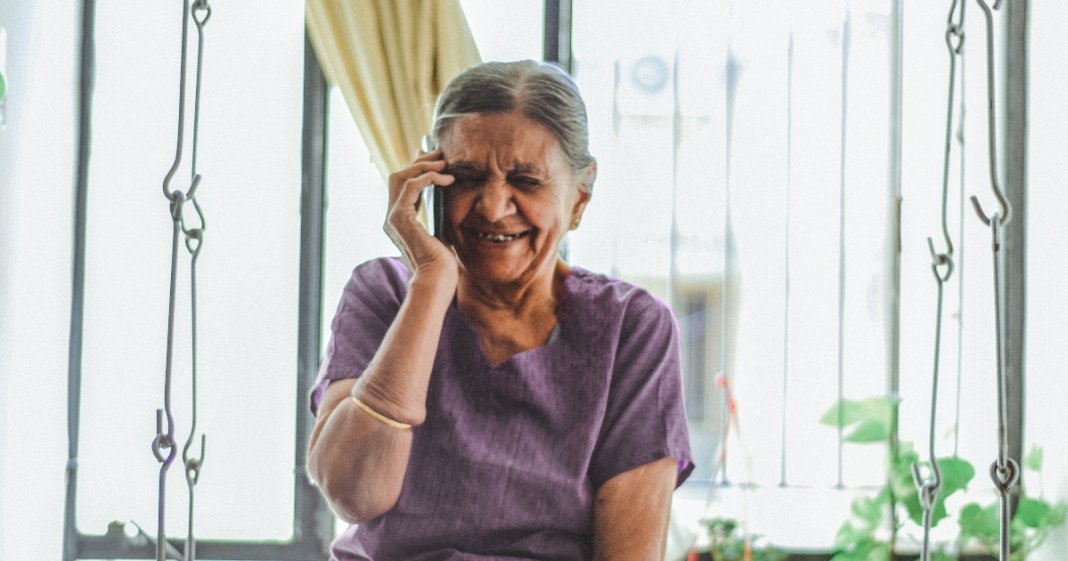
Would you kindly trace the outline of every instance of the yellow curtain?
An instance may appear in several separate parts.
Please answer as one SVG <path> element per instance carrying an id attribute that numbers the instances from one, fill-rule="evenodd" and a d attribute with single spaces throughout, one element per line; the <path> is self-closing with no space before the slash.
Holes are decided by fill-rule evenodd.
<path id="1" fill-rule="evenodd" d="M 450 78 L 481 60 L 458 0 L 306 0 L 306 24 L 310 40 L 328 81 L 339 88 L 383 178 L 406 165 L 416 154 L 422 138 L 429 131 L 435 98 Z"/>

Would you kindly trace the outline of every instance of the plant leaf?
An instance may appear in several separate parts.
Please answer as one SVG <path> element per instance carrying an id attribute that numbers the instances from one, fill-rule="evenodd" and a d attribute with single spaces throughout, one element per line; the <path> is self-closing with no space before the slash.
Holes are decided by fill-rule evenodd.
<path id="1" fill-rule="evenodd" d="M 865 561 L 890 561 L 889 556 L 889 548 L 887 544 L 878 543 L 877 546 L 869 550 L 865 558 Z"/>
<path id="2" fill-rule="evenodd" d="M 1068 515 L 1068 504 L 1062 502 L 1055 505 L 1051 510 L 1049 521 L 1051 527 L 1057 527 L 1064 523 L 1067 515 Z"/>
<path id="3" fill-rule="evenodd" d="M 878 526 L 883 517 L 883 510 L 884 506 L 888 505 L 888 500 L 882 498 L 886 495 L 882 494 L 875 497 L 858 497 L 854 499 L 851 505 L 851 512 L 859 520 L 864 522 L 866 528 L 873 529 Z"/>
<path id="4" fill-rule="evenodd" d="M 863 528 L 855 528 L 851 521 L 847 521 L 841 526 L 836 534 L 835 541 L 835 547 L 845 549 L 854 548 L 865 539 L 870 539 L 871 535 L 871 530 Z"/>
<path id="5" fill-rule="evenodd" d="M 897 400 L 884 396 L 875 396 L 858 401 L 845 399 L 841 400 L 824 413 L 820 420 L 821 424 L 834 427 L 838 426 L 839 420 L 839 410 L 842 417 L 841 422 L 844 428 L 865 421 L 872 421 L 880 423 L 884 426 L 890 426 Z"/>
<path id="6" fill-rule="evenodd" d="M 1028 453 L 1025 460 L 1025 468 L 1035 471 L 1039 471 L 1042 469 L 1043 459 L 1043 450 L 1040 446 L 1033 444 Z"/>
<path id="7" fill-rule="evenodd" d="M 842 399 L 825 412 L 818 422 L 828 426 L 837 427 L 839 422 L 839 410 L 841 410 L 842 420 L 843 426 L 848 426 L 860 421 L 863 417 L 863 409 L 860 402 L 846 399 Z"/>
<path id="8" fill-rule="evenodd" d="M 937 526 L 939 522 L 947 517 L 948 513 L 944 503 L 944 499 L 940 496 L 933 506 L 931 518 L 931 527 Z M 922 525 L 922 516 L 920 522 Z"/>
<path id="9" fill-rule="evenodd" d="M 999 513 L 997 504 L 993 504 L 983 507 L 976 503 L 969 503 L 963 507 L 958 518 L 958 522 L 961 529 L 962 537 L 966 536 L 977 538 L 981 540 L 992 540 L 998 538 L 1000 530 Z"/>
<path id="10" fill-rule="evenodd" d="M 843 440 L 846 442 L 857 443 L 865 443 L 884 442 L 888 440 L 890 436 L 889 425 L 880 419 L 862 419 L 854 429 L 844 436 Z"/>
<path id="11" fill-rule="evenodd" d="M 1048 524 L 1051 512 L 1051 508 L 1049 504 L 1043 500 L 1026 497 L 1024 497 L 1019 500 L 1015 517 L 1025 526 L 1031 528 L 1040 528 Z"/>
<path id="12" fill-rule="evenodd" d="M 966 489 L 968 485 L 975 475 L 975 470 L 971 463 L 958 457 L 945 457 L 937 460 L 942 476 L 942 484 L 940 497 L 947 497 L 955 492 Z"/>
<path id="13" fill-rule="evenodd" d="M 904 506 L 909 517 L 915 524 L 920 525 L 922 524 L 923 509 L 920 504 L 918 493 L 913 485 L 911 494 L 904 496 L 898 496 L 899 504 Z"/>

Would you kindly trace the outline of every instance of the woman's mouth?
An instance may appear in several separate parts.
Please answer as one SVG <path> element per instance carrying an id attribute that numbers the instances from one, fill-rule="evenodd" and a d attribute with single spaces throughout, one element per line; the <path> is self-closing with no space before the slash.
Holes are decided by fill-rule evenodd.
<path id="1" fill-rule="evenodd" d="M 507 233 L 500 233 L 486 232 L 478 230 L 470 229 L 469 233 L 480 240 L 498 243 L 507 243 L 526 236 L 529 232 L 525 231 L 516 233 L 505 234 Z"/>

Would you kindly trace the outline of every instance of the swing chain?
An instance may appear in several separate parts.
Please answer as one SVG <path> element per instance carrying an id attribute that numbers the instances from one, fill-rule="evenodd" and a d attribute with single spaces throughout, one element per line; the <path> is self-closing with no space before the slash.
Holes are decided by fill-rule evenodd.
<path id="1" fill-rule="evenodd" d="M 929 237 L 928 243 L 932 256 L 938 264 L 946 267 L 946 272 L 940 276 L 941 282 L 948 281 L 953 269 L 954 246 L 949 232 L 947 218 L 947 203 L 953 129 L 954 99 L 956 91 L 957 58 L 961 57 L 965 37 L 964 32 L 965 0 L 953 0 L 947 17 L 945 39 L 949 56 L 949 72 L 947 92 L 946 127 L 945 126 L 941 206 L 941 229 L 946 248 L 945 253 L 937 254 Z"/>
<path id="2" fill-rule="evenodd" d="M 195 487 L 198 483 L 206 452 L 206 434 L 200 433 L 200 455 L 193 455 L 190 451 L 196 436 L 198 416 L 198 377 L 197 366 L 198 362 L 197 327 L 198 323 L 197 304 L 197 265 L 203 242 L 206 223 L 203 211 L 197 200 L 193 197 L 192 202 L 200 226 L 189 228 L 183 221 L 182 228 L 185 238 L 185 245 L 190 255 L 191 357 L 191 422 L 190 431 L 183 448 L 182 455 L 188 492 L 187 533 L 185 552 L 185 561 L 194 561 L 196 557 L 196 544 L 194 530 L 194 519 Z M 199 132 L 204 43 L 204 27 L 211 15 L 211 7 L 206 0 L 195 0 L 190 11 L 190 16 L 196 25 L 198 38 L 197 49 L 196 79 L 194 87 L 194 116 L 191 161 L 191 173 L 194 182 L 199 182 L 200 176 L 197 168 L 199 149 Z"/>
<path id="3" fill-rule="evenodd" d="M 1009 561 L 1011 546 L 1011 514 L 1010 491 L 1019 479 L 1020 469 L 1016 461 L 1008 455 L 1007 406 L 1008 382 L 1004 366 L 1004 341 L 1003 337 L 1004 325 L 1001 312 L 1002 308 L 1002 292 L 1000 284 L 1000 260 L 999 256 L 1001 241 L 999 214 L 994 214 L 990 219 L 989 224 L 992 234 L 992 247 L 994 276 L 997 378 L 998 418 L 998 456 L 990 468 L 990 477 L 1000 497 L 1000 561 Z"/>
<path id="4" fill-rule="evenodd" d="M 929 539 L 934 509 L 942 483 L 942 476 L 935 451 L 935 438 L 943 311 L 944 283 L 949 280 L 954 270 L 954 246 L 948 229 L 947 216 L 947 203 L 953 129 L 954 99 L 956 91 L 956 60 L 963 55 L 965 0 L 952 0 L 947 18 L 945 38 L 949 56 L 949 73 L 947 91 L 946 125 L 944 139 L 944 152 L 941 194 L 941 229 L 946 251 L 938 252 L 931 237 L 926 238 L 931 258 L 931 269 L 937 285 L 937 301 L 935 323 L 935 335 L 928 442 L 928 456 L 926 461 L 912 463 L 912 474 L 923 513 L 923 538 L 921 554 L 922 561 L 929 560 Z M 924 476 L 921 466 L 926 466 L 930 476 Z"/>
<path id="5" fill-rule="evenodd" d="M 918 491 L 919 502 L 923 511 L 923 538 L 921 554 L 921 561 L 929 560 L 929 537 L 934 507 L 942 484 L 942 474 L 938 464 L 934 446 L 936 421 L 943 306 L 943 286 L 953 272 L 953 261 L 949 256 L 935 252 L 931 238 L 927 239 L 932 257 L 931 269 L 937 285 L 937 299 L 935 329 L 934 362 L 932 378 L 931 401 L 928 441 L 928 459 L 924 462 L 916 461 L 911 465 L 913 481 Z M 930 477 L 924 477 L 920 465 L 926 465 L 930 471 Z M 939 272 L 941 265 L 947 269 L 944 275 Z"/>
<path id="6" fill-rule="evenodd" d="M 999 9 L 1001 1 L 997 0 L 991 9 L 984 0 L 976 0 L 984 14 L 986 26 L 987 60 L 988 136 L 991 186 L 1001 211 L 989 217 L 983 210 L 977 198 L 972 196 L 971 201 L 978 216 L 983 223 L 991 228 L 992 242 L 995 314 L 997 394 L 998 404 L 998 455 L 990 470 L 991 479 L 1000 496 L 1000 561 L 1008 561 L 1011 548 L 1011 518 L 1010 491 L 1019 479 L 1019 466 L 1008 454 L 1008 436 L 1006 427 L 1008 383 L 1004 365 L 1004 322 L 1002 318 L 1003 296 L 1000 280 L 1000 262 L 1001 228 L 1011 220 L 1011 206 L 998 186 L 995 119 L 993 25 L 991 10 Z"/>
<path id="7" fill-rule="evenodd" d="M 196 0 L 191 8 L 189 0 L 184 0 L 182 11 L 182 34 L 181 43 L 177 143 L 174 161 L 163 182 L 163 193 L 168 200 L 172 224 L 172 238 L 164 392 L 164 407 L 156 412 L 157 434 L 152 443 L 153 454 L 161 464 L 159 476 L 158 497 L 157 561 L 163 561 L 169 557 L 165 529 L 166 472 L 177 454 L 171 399 L 177 278 L 177 260 L 179 235 L 184 238 L 184 245 L 191 256 L 190 263 L 192 374 L 192 416 L 191 429 L 182 451 L 182 457 L 189 494 L 188 531 L 184 559 L 190 561 L 195 560 L 195 543 L 193 533 L 194 486 L 198 482 L 204 459 L 206 437 L 201 433 L 199 457 L 190 453 L 196 432 L 197 416 L 197 323 L 196 264 L 201 250 L 206 222 L 196 195 L 202 177 L 197 171 L 202 68 L 203 64 L 203 27 L 212 13 L 206 0 Z M 181 163 L 184 138 L 188 20 L 193 18 L 198 30 L 198 44 L 192 141 L 191 181 L 188 190 L 171 189 L 170 184 Z M 197 216 L 197 226 L 190 226 L 186 224 L 185 205 L 191 202 Z"/>

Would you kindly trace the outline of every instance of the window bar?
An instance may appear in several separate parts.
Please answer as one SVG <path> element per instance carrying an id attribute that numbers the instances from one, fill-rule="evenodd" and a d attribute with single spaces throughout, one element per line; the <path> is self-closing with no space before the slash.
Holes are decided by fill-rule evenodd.
<path id="1" fill-rule="evenodd" d="M 1025 375 L 1024 360 L 1026 319 L 1027 195 L 1027 92 L 1028 54 L 1027 49 L 1029 1 L 1015 0 L 1007 3 L 1006 25 L 1005 98 L 1006 125 L 1003 132 L 1006 195 L 1015 218 L 1007 224 L 1004 233 L 1005 256 L 1002 262 L 1002 276 L 1004 280 L 1007 342 L 1006 372 L 1008 385 L 1006 398 L 1007 404 L 1008 456 L 1023 460 L 1023 435 Z M 1014 496 L 1012 502 L 1014 511 L 1018 496 Z"/>
<path id="2" fill-rule="evenodd" d="M 721 485 L 729 485 L 726 451 L 730 419 L 728 385 L 730 378 L 731 344 L 729 335 L 731 303 L 730 294 L 733 269 L 733 253 L 734 239 L 731 218 L 732 145 L 735 96 L 739 66 L 734 56 L 730 40 L 728 39 L 725 64 L 725 88 L 726 92 L 725 117 L 724 211 L 723 270 L 721 288 L 721 372 L 724 384 L 721 390 L 721 423 L 722 431 L 720 444 L 722 452 L 720 460 Z"/>
<path id="3" fill-rule="evenodd" d="M 900 389 L 900 307 L 901 269 L 901 230 L 903 129 L 902 125 L 903 105 L 903 12 L 904 0 L 891 0 L 890 91 L 890 166 L 888 193 L 889 198 L 888 237 L 891 248 L 887 271 L 890 286 L 885 301 L 887 311 L 886 336 L 888 345 L 887 360 L 887 393 L 895 401 Z M 890 427 L 890 440 L 891 456 L 897 455 L 898 424 L 895 412 Z"/>
<path id="4" fill-rule="evenodd" d="M 669 265 L 667 289 L 667 299 L 673 309 L 678 311 L 680 302 L 677 289 L 678 275 L 677 259 L 679 246 L 679 234 L 677 218 L 679 151 L 681 140 L 681 111 L 679 101 L 679 51 L 676 49 L 672 67 L 672 112 L 671 131 L 672 135 L 671 194 L 671 209 L 669 239 Z"/>
<path id="5" fill-rule="evenodd" d="M 786 119 L 786 157 L 784 241 L 784 301 L 783 336 L 781 423 L 780 488 L 788 486 L 787 479 L 787 420 L 789 365 L 790 273 L 790 222 L 792 182 L 792 157 L 793 89 L 794 36 L 792 29 L 789 34 L 787 50 Z"/>
<path id="6" fill-rule="evenodd" d="M 66 480 L 63 540 L 63 561 L 73 561 L 78 555 L 79 535 L 77 530 L 76 513 L 77 480 L 80 424 L 80 407 L 82 372 L 82 353 L 84 325 L 85 264 L 87 224 L 88 167 L 91 143 L 92 102 L 95 72 L 95 0 L 83 0 L 78 95 L 78 137 L 75 185 L 71 314 L 69 335 L 67 415 L 68 437 L 68 457 L 66 467 Z"/>
<path id="7" fill-rule="evenodd" d="M 307 448 L 312 428 L 312 418 L 308 410 L 307 396 L 317 376 L 321 345 L 323 264 L 327 134 L 329 90 L 311 43 L 305 31 L 304 48 L 304 91 L 302 137 L 302 167 L 300 273 L 298 307 L 298 339 L 294 487 L 294 541 L 320 545 L 325 552 L 333 536 L 333 517 L 319 491 L 311 483 L 307 473 Z"/>
<path id="8" fill-rule="evenodd" d="M 572 20 L 571 22 L 572 9 L 571 0 L 544 0 L 543 7 L 543 42 L 542 57 L 544 61 L 556 63 L 570 75 L 574 76 L 571 53 Z M 570 254 L 570 239 L 566 236 L 559 248 L 559 255 L 565 262 L 569 262 Z M 618 84 L 618 66 L 617 68 L 617 86 Z"/>
<path id="9" fill-rule="evenodd" d="M 953 436 L 953 456 L 957 457 L 959 452 L 961 389 L 962 391 L 963 363 L 964 289 L 965 251 L 966 245 L 965 241 L 966 175 L 965 130 L 966 98 L 965 49 L 961 49 L 958 55 L 958 64 L 960 72 L 958 127 L 956 137 L 959 149 L 959 225 L 956 267 L 958 271 L 958 303 L 956 312 L 957 330 L 957 362 L 955 404 L 955 416 Z M 966 1 L 962 7 L 967 5 Z"/>
<path id="10" fill-rule="evenodd" d="M 848 5 L 842 26 L 841 47 L 841 84 L 840 151 L 839 176 L 840 181 L 839 212 L 838 315 L 837 350 L 837 373 L 838 411 L 837 427 L 838 439 L 837 464 L 837 487 L 843 489 L 844 409 L 841 405 L 844 398 L 844 318 L 846 271 L 846 246 L 845 242 L 846 218 L 845 210 L 846 200 L 846 177 L 848 94 L 848 79 L 851 19 Z"/>
<path id="11" fill-rule="evenodd" d="M 891 0 L 890 70 L 889 83 L 890 151 L 888 195 L 889 209 L 887 237 L 890 248 L 886 272 L 890 286 L 884 296 L 887 309 L 886 338 L 888 346 L 887 357 L 887 394 L 895 403 L 900 387 L 900 309 L 901 265 L 902 140 L 903 90 L 903 10 L 904 0 Z M 898 455 L 898 410 L 896 405 L 891 409 L 890 436 L 890 458 Z M 898 515 L 895 508 L 890 508 L 890 528 L 898 527 Z M 891 487 L 891 505 L 896 500 Z"/>
<path id="12" fill-rule="evenodd" d="M 557 63 L 569 73 L 573 73 L 571 45 L 572 29 L 572 0 L 545 0 L 544 5 L 543 55 L 545 61 Z"/>

